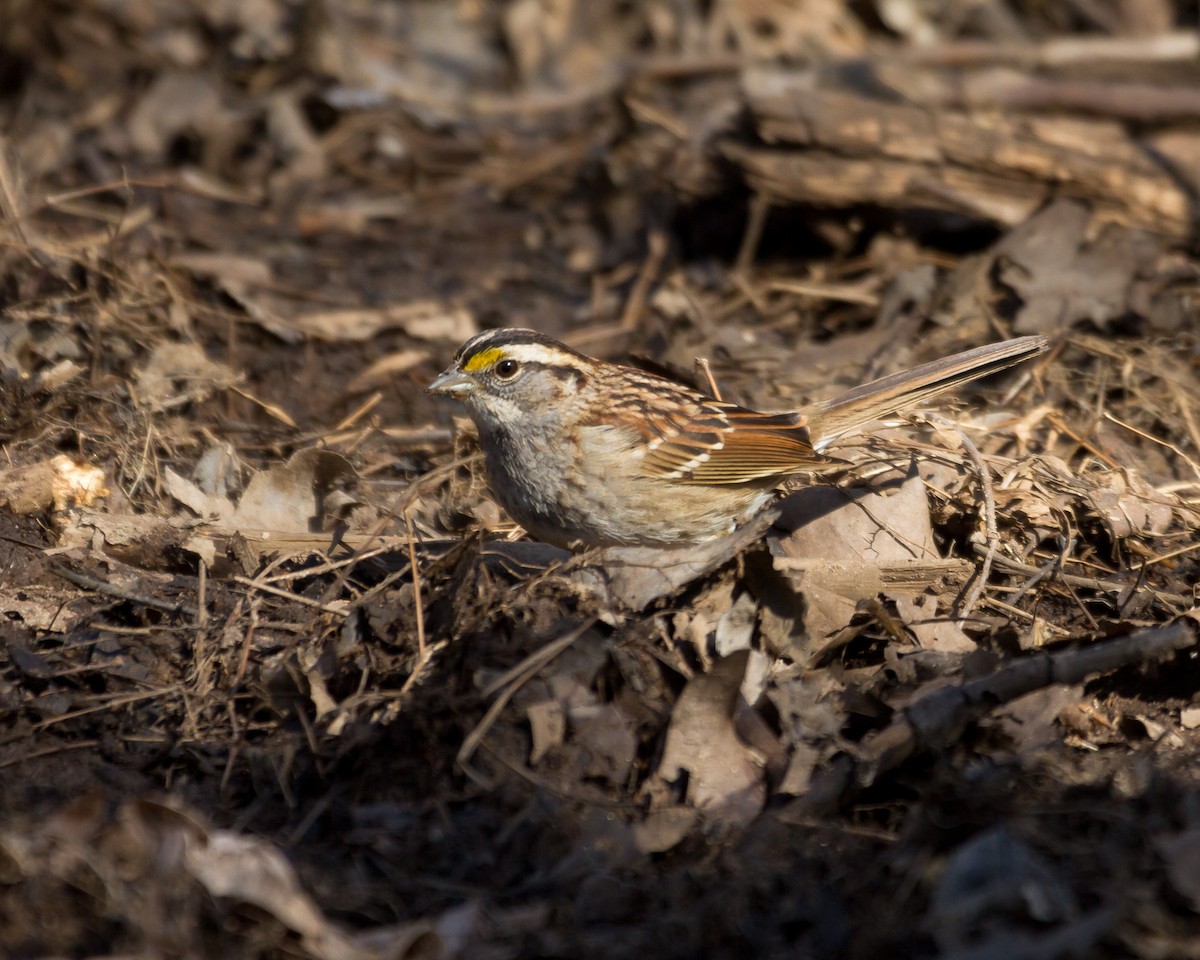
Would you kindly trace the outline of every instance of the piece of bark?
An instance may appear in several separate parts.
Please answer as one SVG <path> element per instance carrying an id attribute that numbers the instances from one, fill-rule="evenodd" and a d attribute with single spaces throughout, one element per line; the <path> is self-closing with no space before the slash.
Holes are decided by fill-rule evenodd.
<path id="1" fill-rule="evenodd" d="M 991 112 L 978 115 L 929 110 L 923 105 L 898 104 L 844 91 L 788 90 L 771 92 L 748 91 L 748 102 L 762 140 L 777 145 L 769 150 L 727 140 L 722 146 L 726 156 L 742 167 L 750 187 L 776 201 L 843 205 L 866 202 L 894 208 L 924 207 L 971 215 L 1009 226 L 1024 220 L 1053 194 L 1087 199 L 1107 217 L 1168 236 L 1187 237 L 1192 225 L 1188 192 L 1115 123 L 1077 118 L 1011 118 Z"/>

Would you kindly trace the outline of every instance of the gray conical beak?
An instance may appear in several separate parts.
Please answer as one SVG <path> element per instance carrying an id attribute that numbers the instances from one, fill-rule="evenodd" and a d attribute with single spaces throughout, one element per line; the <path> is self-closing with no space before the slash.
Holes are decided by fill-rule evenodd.
<path id="1" fill-rule="evenodd" d="M 459 399 L 464 399 L 476 391 L 478 387 L 477 381 L 471 376 L 454 367 L 450 367 L 432 381 L 426 389 L 428 394 L 453 397 Z"/>

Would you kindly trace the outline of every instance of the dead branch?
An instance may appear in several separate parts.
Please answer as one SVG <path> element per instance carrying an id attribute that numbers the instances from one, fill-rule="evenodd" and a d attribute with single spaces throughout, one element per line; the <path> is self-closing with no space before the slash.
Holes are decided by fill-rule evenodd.
<path id="1" fill-rule="evenodd" d="M 956 686 L 942 687 L 910 704 L 893 720 L 892 724 L 867 741 L 858 759 L 856 781 L 862 787 L 875 781 L 880 774 L 898 766 L 918 751 L 946 748 L 956 741 L 968 725 L 1023 695 L 1054 684 L 1074 684 L 1130 665 L 1162 660 L 1195 645 L 1200 638 L 1200 619 L 1193 612 L 1163 626 L 1137 631 L 1129 635 L 1069 650 L 1037 654 L 1003 666 L 991 675 Z"/>
<path id="2" fill-rule="evenodd" d="M 887 103 L 851 92 L 819 91 L 749 94 L 749 104 L 763 141 L 777 145 L 769 150 L 730 140 L 721 145 L 725 155 L 742 167 L 750 187 L 779 203 L 798 202 L 838 205 L 867 202 L 894 208 L 925 207 L 966 214 L 1008 225 L 1022 221 L 1054 194 L 1089 200 L 1107 216 L 1133 226 L 1176 237 L 1188 236 L 1191 226 L 1191 201 L 1187 190 L 1116 124 L 1076 117 L 1031 119 L 997 115 L 952 113 L 919 105 Z"/>

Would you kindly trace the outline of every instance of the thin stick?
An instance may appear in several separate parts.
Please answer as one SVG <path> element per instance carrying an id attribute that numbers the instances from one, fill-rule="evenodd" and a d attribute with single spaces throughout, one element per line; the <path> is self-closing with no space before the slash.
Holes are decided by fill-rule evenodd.
<path id="1" fill-rule="evenodd" d="M 0 740 L 0 745 L 5 745 L 25 737 L 30 733 L 42 731 L 60 723 L 95 713 L 120 707 L 143 701 L 165 697 L 171 694 L 183 692 L 180 684 L 173 684 L 165 688 L 136 693 L 117 695 L 99 704 L 74 710 L 33 724 L 20 733 Z"/>
<path id="2" fill-rule="evenodd" d="M 650 290 L 651 286 L 659 274 L 669 248 L 668 237 L 665 231 L 658 229 L 650 230 L 647 242 L 648 246 L 647 256 L 631 291 L 620 320 L 620 327 L 625 330 L 634 330 L 640 317 Z"/>
<path id="3" fill-rule="evenodd" d="M 1172 451 L 1186 463 L 1199 478 L 1200 476 L 1200 465 L 1174 444 L 1156 437 L 1136 427 L 1117 418 L 1105 410 L 1102 416 L 1107 420 L 1150 442 L 1163 446 Z"/>
<path id="4" fill-rule="evenodd" d="M 1074 587 L 1109 593 L 1119 592 L 1127 587 L 1128 583 L 1069 574 L 1059 571 L 1050 583 L 1063 588 Z M 996 566 L 1006 573 L 1033 575 L 1040 573 L 1040 568 L 1010 559 L 1002 555 L 997 555 L 994 562 Z M 1164 591 L 1148 588 L 1157 601 L 1174 606 L 1179 609 L 1189 609 L 1192 605 L 1190 597 L 1168 593 Z M 975 550 L 978 556 L 983 553 L 983 548 L 977 545 Z"/>
<path id="5" fill-rule="evenodd" d="M 1152 557 L 1144 561 L 1143 567 L 1159 564 L 1165 561 L 1200 549 L 1200 543 L 1193 543 L 1186 546 L 1164 553 Z"/>
<path id="6" fill-rule="evenodd" d="M 239 663 L 234 676 L 232 686 L 235 690 L 239 686 L 248 669 L 251 652 L 258 623 L 258 614 L 260 602 L 257 597 L 251 597 L 249 604 L 249 623 L 246 628 Z"/>
<path id="7" fill-rule="evenodd" d="M 993 597 L 988 596 L 982 598 L 982 603 L 1017 618 L 1034 623 L 1040 622 L 1042 628 L 1060 638 L 1070 637 L 1072 632 L 1047 621 L 1041 619 L 1034 614 Z"/>
<path id="8" fill-rule="evenodd" d="M 115 585 L 77 572 L 58 564 L 50 564 L 49 569 L 57 575 L 84 589 L 138 604 L 170 614 L 195 619 L 198 615 L 196 608 L 185 604 L 173 604 L 155 598 L 126 591 Z"/>
<path id="9" fill-rule="evenodd" d="M 346 617 L 349 612 L 349 607 L 340 607 L 325 603 L 239 575 L 229 578 L 233 582 L 238 583 L 263 593 L 269 594 L 305 605 L 335 616 Z"/>
<path id="10" fill-rule="evenodd" d="M 712 373 L 708 359 L 704 357 L 700 357 L 695 359 L 695 368 L 704 378 L 708 387 L 709 395 L 718 401 L 722 400 L 721 392 Z"/>
<path id="11" fill-rule="evenodd" d="M 101 740 L 92 739 L 57 745 L 39 750 L 23 756 L 10 758 L 0 762 L 0 769 L 22 764 L 48 756 L 52 756 L 70 750 L 89 749 L 100 745 Z"/>
<path id="12" fill-rule="evenodd" d="M 411 506 L 404 510 L 404 517 L 408 539 L 408 550 L 414 593 L 414 600 L 419 662 L 423 663 L 426 657 L 425 634 L 420 573 L 417 561 L 414 530 L 411 515 Z"/>
<path id="13" fill-rule="evenodd" d="M 238 721 L 235 703 L 232 698 L 226 701 L 226 712 L 231 728 L 230 747 L 218 789 L 220 795 L 225 796 L 236 765 L 240 756 L 242 729 Z"/>
<path id="14" fill-rule="evenodd" d="M 843 283 L 800 280 L 776 280 L 766 283 L 766 291 L 771 292 L 790 293 L 808 297 L 857 304 L 877 308 L 881 299 L 876 293 L 863 289 L 861 285 Z"/>
<path id="15" fill-rule="evenodd" d="M 963 603 L 959 612 L 960 620 L 967 620 L 986 586 L 999 543 L 999 538 L 996 520 L 995 500 L 989 470 L 980 451 L 967 432 L 960 427 L 955 428 L 977 472 L 984 505 L 984 518 L 987 537 L 987 548 L 976 579 Z"/>
<path id="16" fill-rule="evenodd" d="M 758 191 L 750 201 L 746 225 L 735 261 L 734 272 L 743 273 L 752 265 L 757 254 L 771 206 L 768 196 Z"/>
<path id="17" fill-rule="evenodd" d="M 1092 630 L 1099 630 L 1099 625 L 1097 621 L 1080 598 L 1075 588 L 1064 580 L 1061 585 L 1071 597 L 1082 614 L 1088 620 Z M 1065 567 L 1070 552 L 1074 549 L 1075 539 L 1060 536 L 1061 547 L 1057 565 L 1057 572 L 1061 574 Z M 1138 572 L 1138 580 L 1140 580 L 1144 572 L 1144 565 Z"/>
<path id="18" fill-rule="evenodd" d="M 1051 425 L 1065 434 L 1074 442 L 1094 456 L 1110 469 L 1119 470 L 1121 465 L 1114 460 L 1090 441 L 1067 425 L 1060 415 L 1054 414 L 1049 414 L 1046 419 Z"/>
<path id="19" fill-rule="evenodd" d="M 353 426 L 380 403 L 384 397 L 382 392 L 377 391 L 334 427 L 334 432 L 347 430 Z"/>
<path id="20" fill-rule="evenodd" d="M 290 582 L 300 578 L 310 578 L 337 571 L 354 564 L 392 551 L 397 545 L 399 537 L 377 538 L 381 541 L 379 546 L 367 548 L 337 560 L 328 560 L 315 566 L 286 570 L 280 573 L 261 574 L 255 582 L 269 584 Z M 351 538 L 343 538 L 344 543 Z"/>
<path id="21" fill-rule="evenodd" d="M 197 608 L 196 626 L 198 635 L 202 633 L 208 622 L 208 616 L 206 606 L 208 564 L 202 557 L 199 562 L 198 569 Z"/>

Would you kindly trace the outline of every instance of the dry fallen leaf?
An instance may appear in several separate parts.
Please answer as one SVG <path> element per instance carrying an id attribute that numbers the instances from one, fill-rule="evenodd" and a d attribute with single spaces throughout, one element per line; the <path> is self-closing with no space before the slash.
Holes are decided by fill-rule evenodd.
<path id="1" fill-rule="evenodd" d="M 1054 333 L 1080 320 L 1088 320 L 1102 329 L 1127 314 L 1130 306 L 1130 291 L 1141 270 L 1149 269 L 1158 255 L 1162 241 L 1150 234 L 1117 224 L 1095 225 L 1093 212 L 1086 203 L 1071 199 L 1059 199 L 1008 233 L 992 251 L 1000 284 L 1013 290 L 1022 301 L 1013 329 L 1015 334 Z"/>
<path id="2" fill-rule="evenodd" d="M 212 525 L 209 532 L 230 533 L 241 531 L 272 532 L 317 532 L 324 529 L 331 516 L 340 516 L 348 507 L 360 505 L 356 498 L 343 496 L 343 487 L 354 484 L 358 475 L 346 458 L 325 449 L 309 448 L 296 452 L 286 463 L 276 464 L 252 476 L 236 506 L 225 496 L 207 493 L 196 484 L 182 477 L 169 468 L 164 473 L 167 489 L 174 498 Z"/>
<path id="3" fill-rule="evenodd" d="M 555 700 L 543 700 L 528 706 L 525 711 L 529 722 L 532 742 L 529 761 L 535 767 L 546 754 L 562 745 L 566 732 L 566 717 L 561 703 Z"/>
<path id="4" fill-rule="evenodd" d="M 204 75 L 179 72 L 167 72 L 160 75 L 142 96 L 130 115 L 127 130 L 131 144 L 136 151 L 151 157 L 160 157 L 165 153 L 171 140 L 190 129 L 215 129 L 230 123 L 230 117 L 223 106 L 215 78 Z"/>
<path id="5" fill-rule="evenodd" d="M 898 588 L 885 577 L 885 571 L 910 564 L 917 575 L 926 570 L 933 582 L 947 573 L 934 545 L 932 527 L 924 486 L 918 477 L 909 476 L 891 497 L 869 491 L 814 487 L 803 489 L 786 497 L 778 526 L 787 533 L 770 532 L 767 539 L 777 570 L 790 580 L 804 604 L 800 608 L 807 635 L 815 640 L 829 636 L 846 627 L 857 608 L 858 601 Z"/>
<path id="6" fill-rule="evenodd" d="M 396 304 L 379 308 L 354 308 L 310 313 L 293 318 L 288 322 L 294 330 L 317 339 L 331 342 L 360 341 L 368 340 L 385 330 L 399 329 L 415 339 L 462 342 L 478 332 L 477 322 L 469 310 L 434 300 L 423 300 L 410 303 Z"/>
<path id="7" fill-rule="evenodd" d="M 766 796 L 763 772 L 735 732 L 734 712 L 749 655 L 749 651 L 740 651 L 715 663 L 710 673 L 697 675 L 688 682 L 675 705 L 667 732 L 661 761 L 649 784 L 652 795 L 669 796 L 673 784 L 686 774 L 686 799 L 712 824 L 730 828 L 745 825 L 761 812 Z"/>
<path id="8" fill-rule="evenodd" d="M 238 376 L 225 364 L 209 360 L 199 344 L 164 341 L 155 346 L 148 359 L 137 372 L 133 393 L 135 402 L 155 412 L 176 409 L 187 404 L 205 400 L 217 390 L 231 386 L 237 382 Z"/>
<path id="9" fill-rule="evenodd" d="M 1132 468 L 1104 474 L 1105 485 L 1094 488 L 1088 496 L 1093 508 L 1108 528 L 1114 538 L 1161 535 L 1168 529 L 1175 516 L 1176 497 L 1156 491 Z"/>

